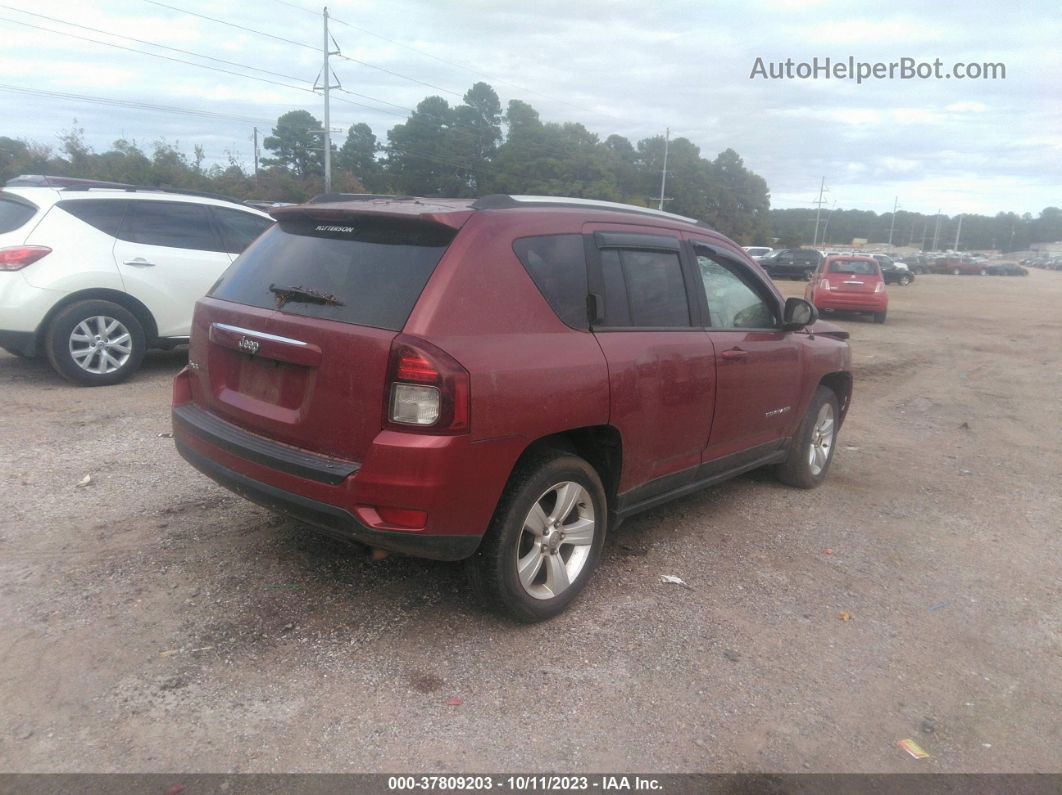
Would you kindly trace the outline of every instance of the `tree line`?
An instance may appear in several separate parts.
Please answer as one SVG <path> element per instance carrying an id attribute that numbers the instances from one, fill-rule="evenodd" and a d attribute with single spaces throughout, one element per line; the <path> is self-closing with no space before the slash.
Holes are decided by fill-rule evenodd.
<path id="1" fill-rule="evenodd" d="M 656 208 L 667 147 L 666 210 L 701 220 L 742 244 L 797 246 L 814 241 L 814 209 L 771 210 L 767 181 L 747 168 L 738 153 L 729 148 L 709 159 L 687 138 L 648 137 L 634 142 L 615 133 L 603 139 L 580 123 L 544 122 L 533 105 L 512 99 L 504 109 L 493 87 L 478 81 L 455 106 L 437 95 L 424 98 L 404 121 L 393 126 L 381 141 L 366 123 L 354 123 L 332 147 L 333 191 L 460 197 L 500 193 L 560 195 L 608 200 Z M 134 141 L 119 139 L 105 152 L 92 151 L 77 124 L 60 134 L 58 146 L 0 136 L 0 182 L 22 173 L 59 175 L 211 192 L 237 198 L 301 202 L 323 191 L 323 124 L 305 109 L 283 113 L 263 143 L 265 154 L 254 169 L 230 154 L 227 163 L 205 166 L 203 148 L 196 146 L 189 156 L 177 145 L 160 139 L 146 148 Z M 1047 207 L 1037 218 L 1002 212 L 996 216 L 963 216 L 962 248 L 1024 249 L 1031 243 L 1062 239 L 1062 210 Z M 837 210 L 821 214 L 819 239 L 841 244 L 860 238 L 886 243 L 892 216 L 865 211 Z M 893 243 L 930 246 L 937 217 L 900 211 L 895 217 Z M 953 241 L 957 218 L 942 217 L 937 247 L 949 247 Z"/>
<path id="2" fill-rule="evenodd" d="M 960 216 L 933 215 L 903 211 L 878 214 L 872 211 L 835 209 L 823 211 L 820 216 L 818 238 L 821 247 L 849 245 L 855 239 L 864 239 L 871 243 L 888 243 L 891 235 L 892 244 L 897 247 L 913 246 L 922 250 L 942 250 L 954 248 L 958 232 L 960 250 L 983 250 L 1024 251 L 1035 243 L 1062 241 L 1062 208 L 1046 207 L 1036 217 L 1029 213 L 999 212 L 995 216 L 967 214 Z M 816 213 L 814 209 L 797 208 L 793 209 L 772 209 L 770 213 L 771 230 L 777 245 L 787 247 L 812 244 L 815 239 Z"/>

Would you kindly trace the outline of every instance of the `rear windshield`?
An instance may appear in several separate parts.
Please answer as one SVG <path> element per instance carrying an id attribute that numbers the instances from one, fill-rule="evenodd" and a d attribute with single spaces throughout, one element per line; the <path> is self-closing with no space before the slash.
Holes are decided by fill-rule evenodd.
<path id="1" fill-rule="evenodd" d="M 10 232 L 19 228 L 35 215 L 37 208 L 29 204 L 6 197 L 0 197 L 0 234 Z"/>
<path id="2" fill-rule="evenodd" d="M 257 307 L 272 308 L 288 313 L 397 331 L 403 327 L 427 281 L 457 230 L 417 221 L 372 220 L 328 221 L 302 219 L 283 221 L 265 232 L 238 258 L 208 294 L 215 298 Z"/>
<path id="3" fill-rule="evenodd" d="M 829 272 L 833 273 L 850 274 L 872 275 L 878 272 L 876 263 L 858 260 L 833 260 L 829 266 Z"/>

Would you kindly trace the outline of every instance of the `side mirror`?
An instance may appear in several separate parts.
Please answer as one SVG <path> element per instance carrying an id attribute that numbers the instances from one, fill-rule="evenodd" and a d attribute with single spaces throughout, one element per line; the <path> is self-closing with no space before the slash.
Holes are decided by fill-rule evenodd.
<path id="1" fill-rule="evenodd" d="M 814 305 L 804 299 L 793 297 L 787 299 L 784 306 L 783 329 L 789 331 L 802 329 L 815 323 L 819 317 L 818 311 Z"/>

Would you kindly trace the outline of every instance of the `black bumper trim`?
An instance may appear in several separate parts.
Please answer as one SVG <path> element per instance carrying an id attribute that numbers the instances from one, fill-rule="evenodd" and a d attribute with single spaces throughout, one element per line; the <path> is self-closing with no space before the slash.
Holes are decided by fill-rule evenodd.
<path id="1" fill-rule="evenodd" d="M 15 353 L 25 356 L 32 356 L 36 355 L 37 340 L 36 334 L 32 332 L 4 331 L 0 329 L 0 347 Z"/>
<path id="2" fill-rule="evenodd" d="M 350 512 L 342 508 L 305 497 L 255 480 L 215 462 L 178 441 L 176 446 L 179 453 L 194 467 L 223 486 L 251 501 L 297 520 L 326 535 L 346 541 L 354 541 L 367 545 L 412 556 L 447 561 L 457 561 L 471 556 L 479 546 L 481 536 L 420 535 L 415 533 L 380 531 L 365 526 Z"/>
<path id="3" fill-rule="evenodd" d="M 302 451 L 259 436 L 239 428 L 191 404 L 173 407 L 172 415 L 174 430 L 189 433 L 225 450 L 248 460 L 282 472 L 337 486 L 361 467 L 359 463 L 332 458 Z"/>

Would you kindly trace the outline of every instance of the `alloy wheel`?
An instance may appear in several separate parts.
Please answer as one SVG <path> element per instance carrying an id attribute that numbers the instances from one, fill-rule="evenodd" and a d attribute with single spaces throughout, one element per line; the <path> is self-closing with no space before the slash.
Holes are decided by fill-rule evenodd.
<path id="1" fill-rule="evenodd" d="M 70 335 L 68 345 L 70 354 L 74 362 L 83 370 L 98 375 L 113 373 L 125 365 L 131 357 L 133 344 L 130 332 L 119 320 L 106 316 L 95 316 L 83 320 L 75 326 Z"/>
<path id="2" fill-rule="evenodd" d="M 516 549 L 517 574 L 522 587 L 527 594 L 536 599 L 551 599 L 566 591 L 578 577 L 585 567 L 590 556 L 596 528 L 596 520 L 593 501 L 587 489 L 575 482 L 565 481 L 554 485 L 541 495 L 532 507 L 524 521 Z"/>
<path id="3" fill-rule="evenodd" d="M 812 474 L 816 477 L 821 474 L 829 460 L 829 456 L 834 442 L 834 411 L 831 403 L 825 403 L 821 408 L 818 414 L 813 427 L 809 449 L 809 463 Z"/>

